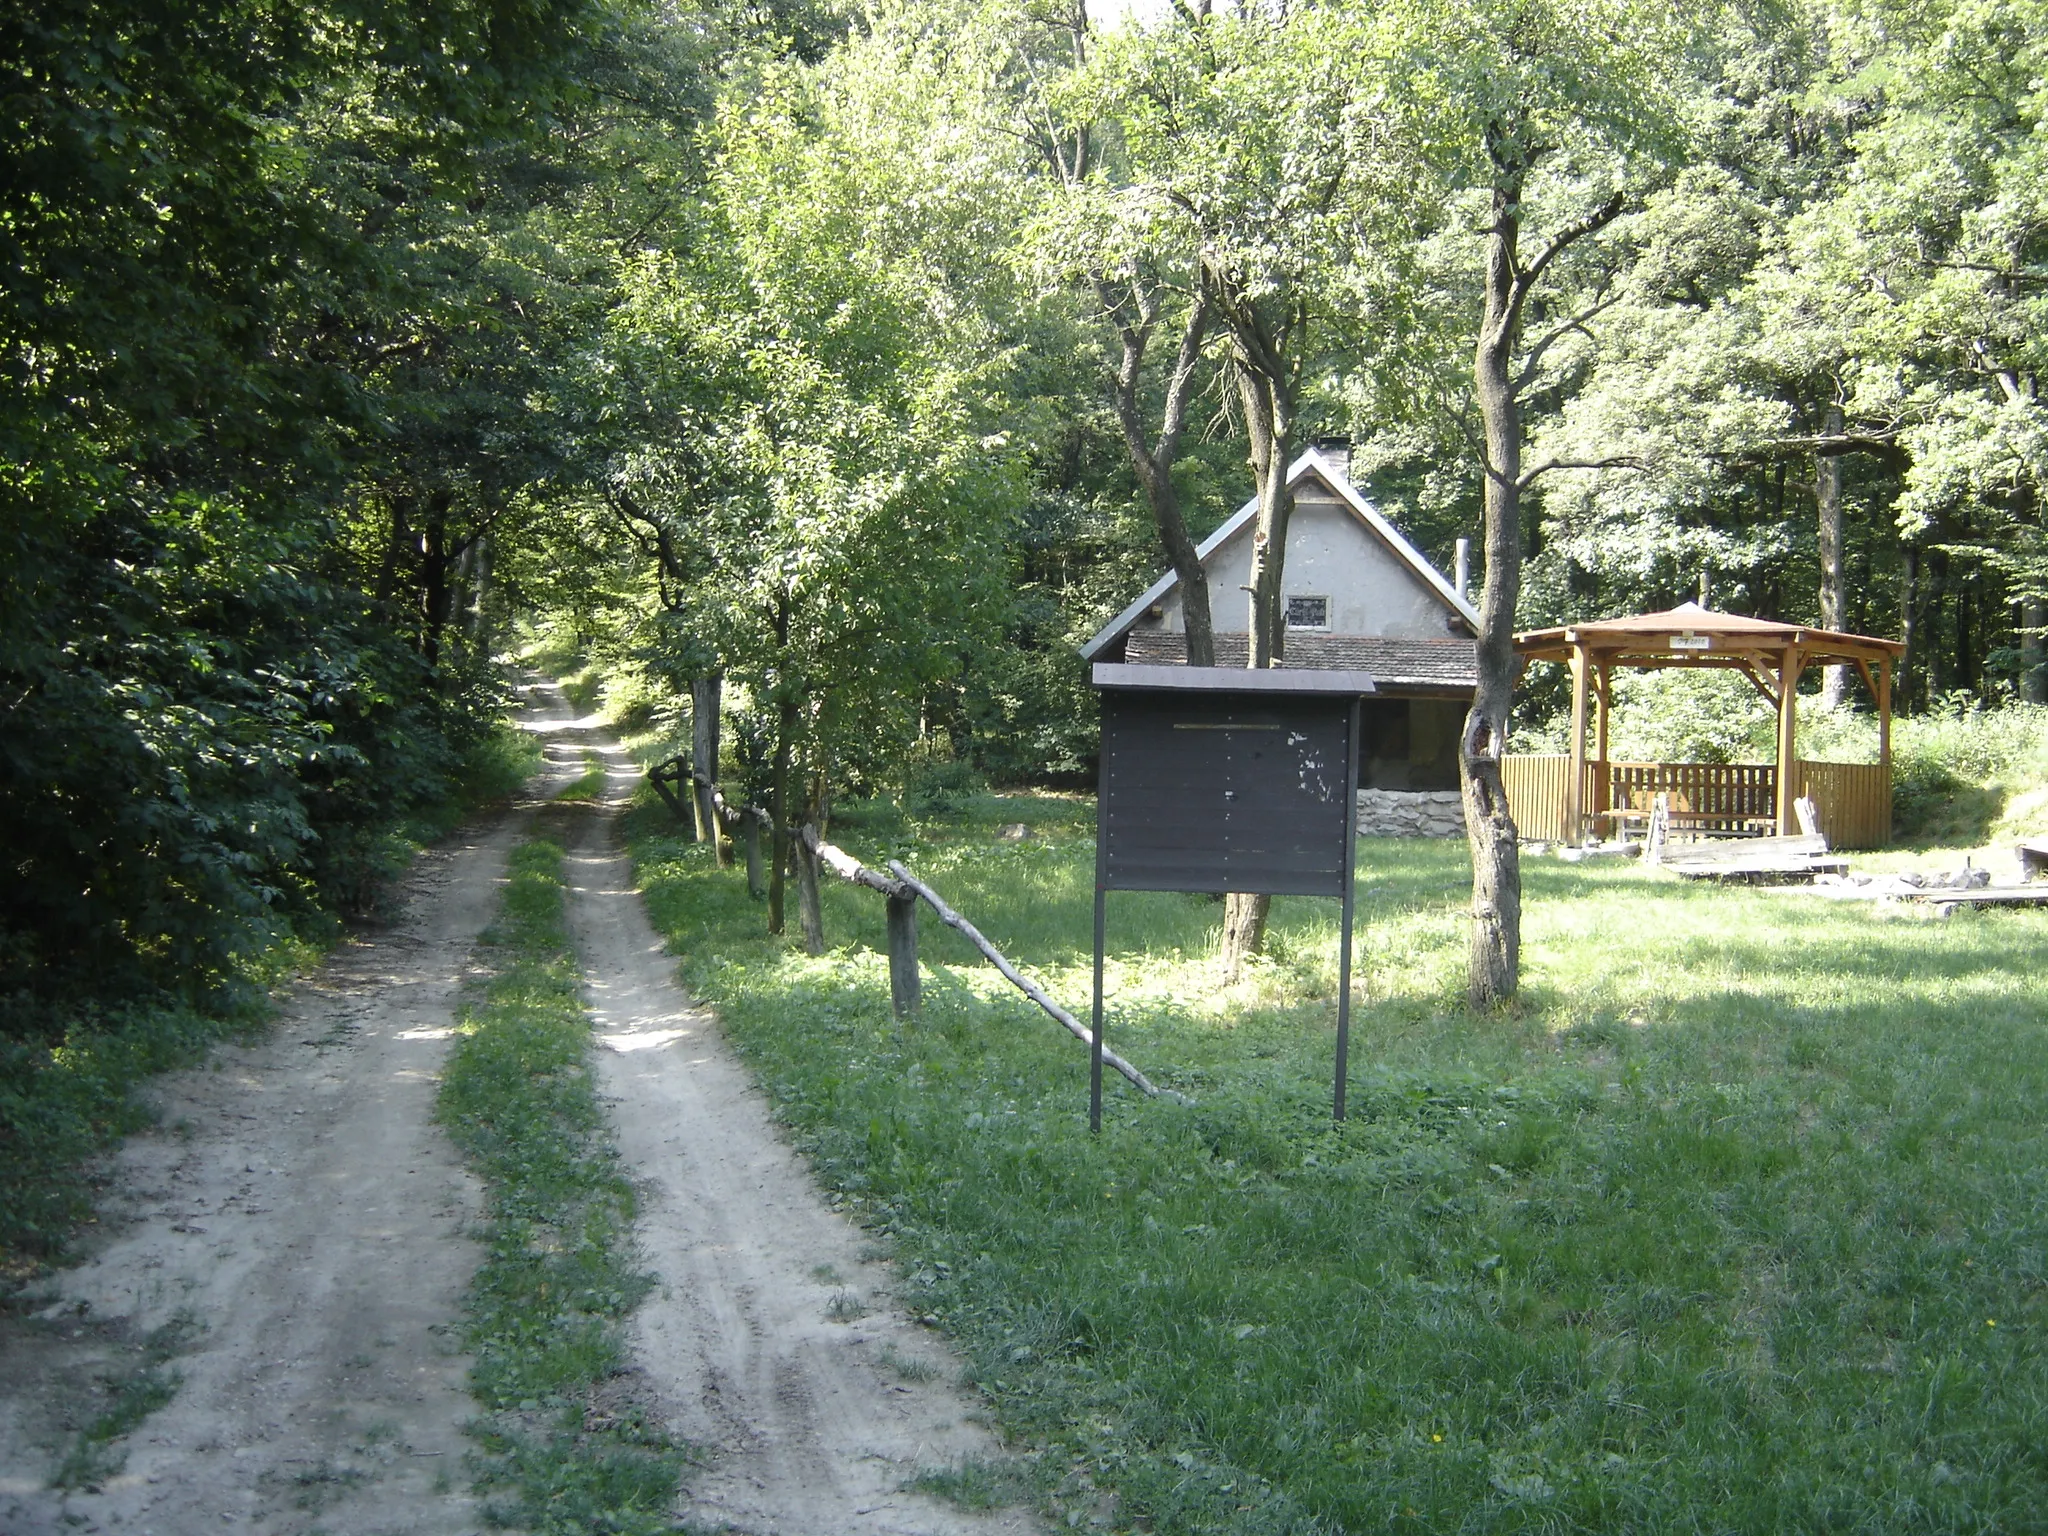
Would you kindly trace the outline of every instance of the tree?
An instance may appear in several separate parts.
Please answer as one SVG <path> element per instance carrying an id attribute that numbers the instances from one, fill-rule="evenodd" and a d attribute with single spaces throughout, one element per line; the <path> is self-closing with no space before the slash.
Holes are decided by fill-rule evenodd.
<path id="1" fill-rule="evenodd" d="M 481 153 L 557 103 L 596 12 L 585 4 L 282 7 L 232 0 L 188 10 L 107 0 L 12 11 L 0 27 L 0 65 L 16 85 L 0 136 L 9 174 L 0 190 L 0 464 L 0 709 L 0 836 L 11 877 L 0 905 L 0 946 L 13 988 L 59 1001 L 159 987 L 198 996 L 231 984 L 242 956 L 320 901 L 350 902 L 375 878 L 378 840 L 393 818 L 441 789 L 474 714 L 464 678 L 424 666 L 355 585 L 334 531 L 352 476 L 379 439 L 381 390 L 350 345 L 337 297 L 373 284 L 392 256 L 361 178 L 337 186 L 301 179 L 309 121 L 344 96 L 390 125 L 421 185 L 444 199 Z"/>
<path id="2" fill-rule="evenodd" d="M 1651 8 L 1622 3 L 1570 6 L 1503 0 L 1494 5 L 1397 7 L 1387 14 L 1406 70 L 1411 130 L 1429 147 L 1454 211 L 1472 219 L 1446 232 L 1453 246 L 1475 258 L 1476 324 L 1470 331 L 1472 397 L 1479 420 L 1475 447 L 1484 481 L 1484 565 L 1477 692 L 1461 738 L 1460 773 L 1474 872 L 1469 998 L 1474 1008 L 1492 1008 L 1515 997 L 1519 971 L 1520 876 L 1517 835 L 1499 773 L 1517 668 L 1512 642 L 1521 582 L 1523 493 L 1542 476 L 1579 460 L 1524 461 L 1523 398 L 1545 375 L 1553 347 L 1580 334 L 1607 304 L 1599 274 L 1585 288 L 1565 280 L 1571 265 L 1661 169 L 1656 150 L 1670 144 L 1673 86 L 1664 63 L 1677 41 Z"/>
<path id="3" fill-rule="evenodd" d="M 1122 347 L 1116 385 L 1119 421 L 1183 589 L 1190 661 L 1209 651 L 1210 593 L 1174 501 L 1171 468 L 1202 343 L 1212 327 L 1228 351 L 1227 375 L 1245 432 L 1257 503 L 1246 633 L 1248 666 L 1273 667 L 1284 650 L 1283 569 L 1292 504 L 1287 475 L 1299 426 L 1304 372 L 1317 361 L 1317 327 L 1340 292 L 1334 270 L 1345 261 L 1365 259 L 1388 237 L 1398 175 L 1376 93 L 1385 87 L 1349 18 L 1321 9 L 1214 11 L 1186 8 L 1154 28 L 1126 30 L 1102 41 L 1076 84 L 1077 115 L 1099 125 L 1104 145 L 1085 184 L 1081 229 Z M 1165 389 L 1161 434 L 1148 444 L 1134 408 L 1139 377 L 1154 330 L 1170 311 L 1181 340 Z M 1226 905 L 1223 954 L 1228 976 L 1262 947 L 1269 898 L 1233 893 Z"/>
<path id="4" fill-rule="evenodd" d="M 933 123 L 952 70 L 927 37 L 881 25 L 819 70 L 764 66 L 745 102 L 721 115 L 707 190 L 695 224 L 671 227 L 672 250 L 632 261 L 611 351 L 657 432 L 615 456 L 614 488 L 662 561 L 667 609 L 765 717 L 772 755 L 768 792 L 774 828 L 768 926 L 783 930 L 786 868 L 793 855 L 809 890 L 816 874 L 795 830 L 826 817 L 835 783 L 898 763 L 914 736 L 920 698 L 953 671 L 998 610 L 1005 572 L 1003 536 L 1018 493 L 1007 450 L 986 432 L 984 375 L 1003 355 L 963 276 L 979 264 L 992 282 L 1001 272 L 955 215 L 980 201 L 932 201 L 917 173 L 932 162 L 909 141 Z M 806 942 L 818 945 L 814 906 L 806 919 Z"/>

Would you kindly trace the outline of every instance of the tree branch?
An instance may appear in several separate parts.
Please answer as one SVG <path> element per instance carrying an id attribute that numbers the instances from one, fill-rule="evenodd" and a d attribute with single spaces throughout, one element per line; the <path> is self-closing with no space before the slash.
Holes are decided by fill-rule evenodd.
<path id="1" fill-rule="evenodd" d="M 1534 381 L 1542 358 L 1549 348 L 1565 336 L 1575 331 L 1586 335 L 1590 341 L 1594 339 L 1586 328 L 1588 322 L 1620 302 L 1620 294 L 1603 298 L 1557 326 L 1536 342 L 1527 353 L 1523 367 L 1515 379 L 1514 388 L 1518 394 Z"/>
<path id="2" fill-rule="evenodd" d="M 1550 264 L 1567 248 L 1581 239 L 1598 231 L 1618 217 L 1625 205 L 1625 194 L 1616 191 L 1604 204 L 1557 232 L 1532 261 L 1517 274 L 1515 280 L 1517 301 L 1529 292 Z"/>
<path id="3" fill-rule="evenodd" d="M 1641 459 L 1632 455 L 1618 455 L 1609 458 L 1584 460 L 1570 459 L 1544 459 L 1523 473 L 1515 483 L 1517 490 L 1525 490 L 1538 478 L 1550 472 L 1560 470 L 1595 470 L 1617 468 L 1641 470 L 1647 467 Z"/>

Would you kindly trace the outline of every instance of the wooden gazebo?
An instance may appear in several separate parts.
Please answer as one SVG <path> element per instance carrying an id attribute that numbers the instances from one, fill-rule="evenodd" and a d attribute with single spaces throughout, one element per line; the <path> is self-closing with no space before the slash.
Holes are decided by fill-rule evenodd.
<path id="1" fill-rule="evenodd" d="M 1837 846 L 1875 846 L 1889 840 L 1891 684 L 1903 643 L 1715 612 L 1690 602 L 1667 611 L 1528 632 L 1515 637 L 1523 659 L 1565 662 L 1573 671 L 1571 750 L 1554 775 L 1529 768 L 1508 773 L 1510 805 L 1526 835 L 1550 835 L 1578 843 L 1601 817 L 1629 813 L 1648 792 L 1665 791 L 1684 798 L 1700 829 L 1733 834 L 1795 831 L 1795 801 L 1808 794 L 1821 806 L 1824 829 Z M 1775 765 L 1618 764 L 1608 761 L 1612 671 L 1616 668 L 1710 667 L 1740 671 L 1773 706 L 1778 721 Z M 1856 667 L 1870 688 L 1879 713 L 1879 764 L 1802 763 L 1796 756 L 1797 686 L 1806 668 L 1838 664 Z M 1595 707 L 1592 759 L 1587 754 L 1589 703 Z"/>

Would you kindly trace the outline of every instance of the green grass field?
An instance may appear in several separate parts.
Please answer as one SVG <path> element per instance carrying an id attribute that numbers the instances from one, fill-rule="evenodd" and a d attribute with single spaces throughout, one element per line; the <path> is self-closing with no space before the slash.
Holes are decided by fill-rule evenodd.
<path id="1" fill-rule="evenodd" d="M 1118 1531 L 2015 1531 L 2048 1527 L 2048 984 L 2048 913 L 2006 912 L 1943 921 L 1762 891 L 1700 888 L 1634 869 L 1528 861 L 1524 1008 L 1512 1018 L 1473 1018 L 1461 1006 L 1467 865 L 1461 844 L 1362 843 L 1351 1120 L 1330 1124 L 1336 904 L 1278 901 L 1272 955 L 1250 982 L 1223 989 L 1213 953 L 1221 908 L 1203 897 L 1117 894 L 1110 901 L 1110 1039 L 1190 1106 L 1144 1101 L 1114 1079 L 1104 1135 L 1086 1134 L 1086 1056 L 925 913 L 926 1012 L 912 1025 L 889 1019 L 880 900 L 836 883 L 825 895 L 830 953 L 816 960 L 768 939 L 742 882 L 638 812 L 635 846 L 654 914 L 827 1183 L 896 1243 L 908 1288 L 959 1337 L 1002 1420 L 1038 1457 L 1038 1488 L 1059 1513 L 1106 1511 Z M 870 861 L 899 855 L 1073 1009 L 1086 1008 L 1092 853 L 1085 801 L 988 800 L 943 826 L 876 814 L 843 818 L 833 836 Z M 992 829 L 1015 819 L 1045 835 L 1001 844 Z"/>

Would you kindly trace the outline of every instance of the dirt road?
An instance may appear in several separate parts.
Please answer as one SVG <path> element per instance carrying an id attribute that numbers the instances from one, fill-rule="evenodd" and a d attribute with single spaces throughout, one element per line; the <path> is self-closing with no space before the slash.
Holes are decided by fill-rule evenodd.
<path id="1" fill-rule="evenodd" d="M 869 1246 L 856 1226 L 827 1208 L 800 1162 L 776 1132 L 761 1098 L 719 1038 L 716 1020 L 687 999 L 632 887 L 629 861 L 611 845 L 612 803 L 579 818 L 567 861 L 572 926 L 583 962 L 619 1148 L 641 1190 L 640 1240 L 661 1286 L 634 1316 L 634 1357 L 661 1391 L 675 1431 L 714 1452 L 706 1470 L 693 1476 L 685 1516 L 696 1528 L 809 1536 L 1026 1532 L 1036 1527 L 1019 1509 L 974 1516 L 904 1489 L 917 1472 L 1002 1454 L 956 1385 L 959 1360 L 891 1302 L 887 1267 L 862 1256 Z M 614 752 L 607 786 L 613 798 L 629 793 L 636 773 Z"/>
<path id="2" fill-rule="evenodd" d="M 458 1341 L 459 1300 L 478 1256 L 465 1234 L 478 1193 L 430 1117 L 437 1078 L 475 938 L 492 915 L 508 852 L 528 826 L 537 800 L 422 858 L 404 886 L 404 918 L 343 950 L 296 991 L 263 1043 L 218 1051 L 211 1069 L 170 1075 L 155 1087 L 163 1127 L 127 1143 L 91 1257 L 46 1282 L 35 1314 L 0 1322 L 0 1531 L 9 1536 L 246 1531 L 284 1536 L 478 1532 L 482 1515 L 467 1494 L 462 1425 L 471 1413 Z M 610 841 L 612 803 L 573 814 L 572 914 L 604 1043 L 604 1077 L 622 1152 L 646 1190 L 639 1234 L 660 1286 L 635 1319 L 636 1365 L 680 1432 L 713 1452 L 683 1498 L 692 1526 L 788 1536 L 1028 1530 L 1020 1513 L 969 1516 L 901 1489 L 915 1471 L 997 1452 L 952 1382 L 958 1363 L 888 1305 L 885 1268 L 862 1260 L 859 1233 L 827 1209 L 704 1016 L 680 992 Z M 108 1403 L 94 1378 L 131 1376 L 150 1337 L 163 1344 L 180 1381 L 174 1398 L 112 1447 L 126 1463 L 95 1492 L 56 1493 L 47 1486 L 83 1422 Z M 526 723 L 549 736 L 545 794 L 581 773 L 585 747 L 607 753 L 614 795 L 632 780 L 613 744 L 577 723 L 551 687 L 531 698 Z"/>

